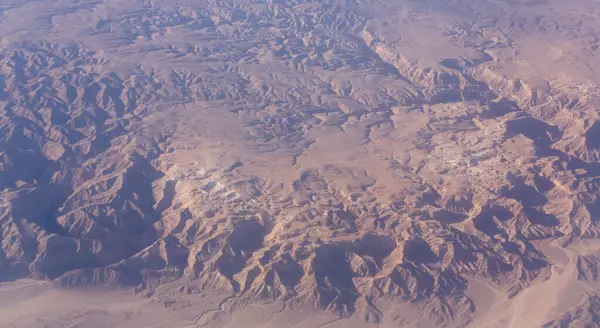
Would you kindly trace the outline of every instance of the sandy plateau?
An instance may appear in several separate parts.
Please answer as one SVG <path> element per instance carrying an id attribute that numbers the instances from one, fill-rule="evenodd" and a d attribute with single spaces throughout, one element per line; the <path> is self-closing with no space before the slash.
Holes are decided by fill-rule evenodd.
<path id="1" fill-rule="evenodd" d="M 294 327 L 298 328 L 371 327 L 600 327 L 600 74 L 600 3 L 594 0 L 178 0 L 0 0 L 0 327 Z"/>

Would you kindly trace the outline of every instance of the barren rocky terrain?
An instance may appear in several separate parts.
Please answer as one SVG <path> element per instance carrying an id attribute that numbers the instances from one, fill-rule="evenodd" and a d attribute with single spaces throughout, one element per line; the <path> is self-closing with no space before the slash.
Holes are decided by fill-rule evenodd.
<path id="1" fill-rule="evenodd" d="M 600 74 L 600 3 L 594 0 L 178 0 L 0 0 L 0 327 L 596 327 L 600 326 Z"/>

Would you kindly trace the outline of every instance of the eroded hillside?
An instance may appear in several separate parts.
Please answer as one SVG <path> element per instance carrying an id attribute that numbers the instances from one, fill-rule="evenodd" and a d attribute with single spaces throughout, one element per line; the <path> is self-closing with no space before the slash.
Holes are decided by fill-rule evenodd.
<path id="1" fill-rule="evenodd" d="M 228 321 L 224 302 L 237 309 L 258 300 L 283 302 L 287 307 L 316 305 L 327 312 L 388 326 L 481 326 L 496 324 L 519 327 L 519 318 L 546 327 L 594 323 L 598 313 L 598 258 L 589 245 L 599 233 L 600 157 L 597 64 L 598 40 L 597 3 L 576 0 L 580 9 L 562 9 L 559 1 L 177 1 L 14 1 L 0 5 L 0 225 L 0 280 L 31 278 L 54 281 L 66 286 L 132 287 L 148 297 L 170 297 L 165 306 L 185 309 L 189 297 L 210 289 L 231 293 L 215 311 L 195 317 L 196 324 L 223 325 Z M 582 289 L 581 296 L 533 319 L 518 311 L 518 302 L 540 296 L 539 284 Z M 495 307 L 472 290 L 482 284 L 496 290 Z M 398 309 L 413 304 L 415 316 L 397 315 Z"/>

